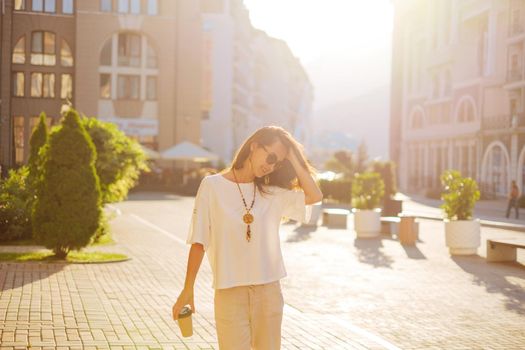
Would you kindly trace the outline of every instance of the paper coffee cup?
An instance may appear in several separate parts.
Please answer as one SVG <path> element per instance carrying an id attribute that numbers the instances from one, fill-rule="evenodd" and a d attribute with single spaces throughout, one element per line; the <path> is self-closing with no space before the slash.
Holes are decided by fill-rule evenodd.
<path id="1" fill-rule="evenodd" d="M 183 337 L 189 337 L 193 335 L 192 322 L 192 311 L 190 307 L 186 306 L 184 306 L 179 313 L 178 318 L 178 324 L 181 331 Z"/>

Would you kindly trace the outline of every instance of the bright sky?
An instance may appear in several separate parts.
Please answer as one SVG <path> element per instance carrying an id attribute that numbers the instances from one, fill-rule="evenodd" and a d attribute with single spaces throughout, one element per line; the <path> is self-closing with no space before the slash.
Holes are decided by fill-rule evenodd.
<path id="1" fill-rule="evenodd" d="M 304 63 L 308 63 L 325 54 L 329 54 L 350 49 L 361 49 L 373 47 L 384 47 L 390 39 L 391 33 L 393 10 L 391 0 L 245 0 L 245 4 L 249 10 L 252 23 L 255 27 L 265 30 L 270 35 L 286 40 L 294 52 Z"/>
<path id="2" fill-rule="evenodd" d="M 390 77 L 390 54 L 393 14 L 392 0 L 243 0 L 250 13 L 251 21 L 254 26 L 265 31 L 272 36 L 285 40 L 307 69 L 316 90 L 316 104 L 327 104 L 345 97 L 338 95 L 337 90 L 343 89 L 355 96 L 360 91 L 349 85 L 349 81 L 359 80 L 359 89 L 364 90 L 388 84 Z"/>

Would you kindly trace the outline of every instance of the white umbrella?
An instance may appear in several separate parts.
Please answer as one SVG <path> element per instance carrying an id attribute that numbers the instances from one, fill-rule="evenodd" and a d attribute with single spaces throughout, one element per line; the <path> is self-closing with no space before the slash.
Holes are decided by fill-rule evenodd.
<path id="1" fill-rule="evenodd" d="M 175 160 L 188 160 L 198 162 L 204 162 L 212 160 L 217 160 L 219 157 L 213 153 L 206 150 L 199 146 L 187 141 L 184 141 L 161 152 L 160 155 L 162 159 Z"/>
<path id="2" fill-rule="evenodd" d="M 161 158 L 169 160 L 183 160 L 183 184 L 187 183 L 186 173 L 188 168 L 188 161 L 200 162 L 204 162 L 218 159 L 218 156 L 190 142 L 185 141 L 178 144 L 172 147 L 161 152 Z"/>

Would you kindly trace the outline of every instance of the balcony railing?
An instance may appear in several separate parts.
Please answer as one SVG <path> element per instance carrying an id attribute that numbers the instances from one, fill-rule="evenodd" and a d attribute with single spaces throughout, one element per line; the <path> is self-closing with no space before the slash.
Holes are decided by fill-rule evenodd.
<path id="1" fill-rule="evenodd" d="M 496 130 L 507 129 L 512 127 L 525 126 L 525 114 L 516 114 L 512 115 L 508 114 L 509 115 L 502 115 L 487 117 L 482 117 L 482 130 Z"/>

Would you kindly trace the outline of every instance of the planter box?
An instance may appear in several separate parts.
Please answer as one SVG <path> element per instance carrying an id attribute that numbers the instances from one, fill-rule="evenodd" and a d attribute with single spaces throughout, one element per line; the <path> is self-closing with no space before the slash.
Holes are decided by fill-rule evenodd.
<path id="1" fill-rule="evenodd" d="M 445 219 L 444 221 L 445 227 L 446 245 L 449 249 L 451 255 L 470 255 L 477 254 L 477 249 L 480 245 L 480 223 L 479 219 L 471 220 L 451 220 Z"/>
<path id="2" fill-rule="evenodd" d="M 381 231 L 381 223 L 380 219 L 381 215 L 381 209 L 365 210 L 355 209 L 355 208 L 351 210 L 354 214 L 354 228 L 356 232 L 356 236 L 359 238 L 363 238 L 378 237 Z"/>
<path id="3" fill-rule="evenodd" d="M 389 198 L 385 198 L 383 205 L 382 216 L 398 216 L 402 211 L 402 200 L 397 200 Z"/>

